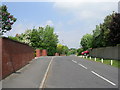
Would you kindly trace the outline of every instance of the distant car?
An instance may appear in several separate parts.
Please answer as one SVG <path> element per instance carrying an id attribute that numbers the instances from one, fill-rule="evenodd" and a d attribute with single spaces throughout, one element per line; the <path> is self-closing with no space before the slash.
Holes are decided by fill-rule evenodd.
<path id="1" fill-rule="evenodd" d="M 87 50 L 85 51 L 84 52 L 84 53 L 89 54 L 89 51 Z"/>
<path id="2" fill-rule="evenodd" d="M 85 55 L 89 54 L 89 51 L 87 50 L 83 52 L 82 51 L 81 55 Z"/>
<path id="3" fill-rule="evenodd" d="M 83 55 L 84 55 L 84 52 L 80 53 Z"/>

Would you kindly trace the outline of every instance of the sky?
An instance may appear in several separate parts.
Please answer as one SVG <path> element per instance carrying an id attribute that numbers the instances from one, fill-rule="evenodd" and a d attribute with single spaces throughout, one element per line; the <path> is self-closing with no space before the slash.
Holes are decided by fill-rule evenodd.
<path id="1" fill-rule="evenodd" d="M 43 26 L 49 25 L 53 27 L 54 27 L 55 32 L 59 37 L 59 43 L 66 45 L 70 48 L 79 48 L 80 46 L 80 41 L 83 35 L 87 34 L 88 33 L 92 34 L 92 32 L 95 28 L 97 24 L 98 25 L 101 23 L 103 23 L 104 18 L 108 15 L 112 14 L 113 11 L 117 12 L 118 10 L 118 2 L 116 1 L 114 2 L 3 2 L 1 3 L 7 5 L 8 9 L 8 13 L 9 12 L 17 18 L 17 20 L 12 27 L 12 30 L 6 33 L 5 35 L 8 36 L 14 36 L 17 34 L 23 33 L 28 29 L 33 29 L 33 27 L 37 28 L 41 26 L 45 27 Z"/>

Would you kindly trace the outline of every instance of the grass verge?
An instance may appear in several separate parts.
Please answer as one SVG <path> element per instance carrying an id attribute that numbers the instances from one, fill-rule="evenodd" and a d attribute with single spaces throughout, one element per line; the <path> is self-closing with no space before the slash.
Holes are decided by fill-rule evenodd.
<path id="1" fill-rule="evenodd" d="M 113 64 L 111 65 L 111 60 L 107 59 L 104 59 L 103 62 L 103 64 L 105 64 L 113 66 L 119 68 L 120 68 L 120 60 L 113 60 Z M 91 60 L 89 56 L 88 58 L 85 58 L 83 59 L 95 61 L 95 58 L 91 58 Z M 102 63 L 100 58 L 96 58 L 96 62 L 101 62 Z"/>

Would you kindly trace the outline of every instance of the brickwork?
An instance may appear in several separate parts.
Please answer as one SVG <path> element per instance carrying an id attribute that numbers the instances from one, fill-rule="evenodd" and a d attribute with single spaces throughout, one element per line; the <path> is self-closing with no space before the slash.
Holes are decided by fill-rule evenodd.
<path id="1" fill-rule="evenodd" d="M 20 43 L 16 41 L 11 40 L 7 38 L 2 38 L 2 78 L 4 78 L 17 70 L 21 68 L 27 64 L 30 63 L 28 62 L 34 58 L 34 49 L 27 45 L 22 43 Z"/>
<path id="2" fill-rule="evenodd" d="M 59 56 L 59 53 L 55 53 L 55 56 Z"/>
<path id="3" fill-rule="evenodd" d="M 36 49 L 36 57 L 40 57 L 41 55 L 41 50 L 40 49 Z"/>
<path id="4" fill-rule="evenodd" d="M 47 56 L 47 50 L 43 49 L 42 52 L 42 56 Z"/>

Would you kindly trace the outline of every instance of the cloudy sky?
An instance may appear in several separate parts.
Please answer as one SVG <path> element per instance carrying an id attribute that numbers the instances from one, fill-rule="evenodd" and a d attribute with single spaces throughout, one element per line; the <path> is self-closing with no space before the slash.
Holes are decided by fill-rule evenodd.
<path id="1" fill-rule="evenodd" d="M 11 31 L 6 33 L 7 36 L 14 36 L 18 33 L 22 33 L 26 30 L 28 29 L 32 29 L 34 27 L 36 28 L 40 26 L 50 25 L 54 27 L 55 29 L 55 34 L 56 32 L 59 36 L 59 42 L 62 44 L 66 45 L 70 48 L 79 48 L 80 46 L 80 40 L 84 34 L 85 35 L 87 33 L 92 33 L 92 30 L 94 30 L 96 25 L 102 23 L 105 17 L 106 16 L 110 14 L 114 11 L 118 12 L 118 3 L 117 1 L 115 2 L 5 2 L 1 3 L 7 5 L 8 9 L 9 12 L 17 18 L 17 20 L 13 26 L 12 30 Z"/>

